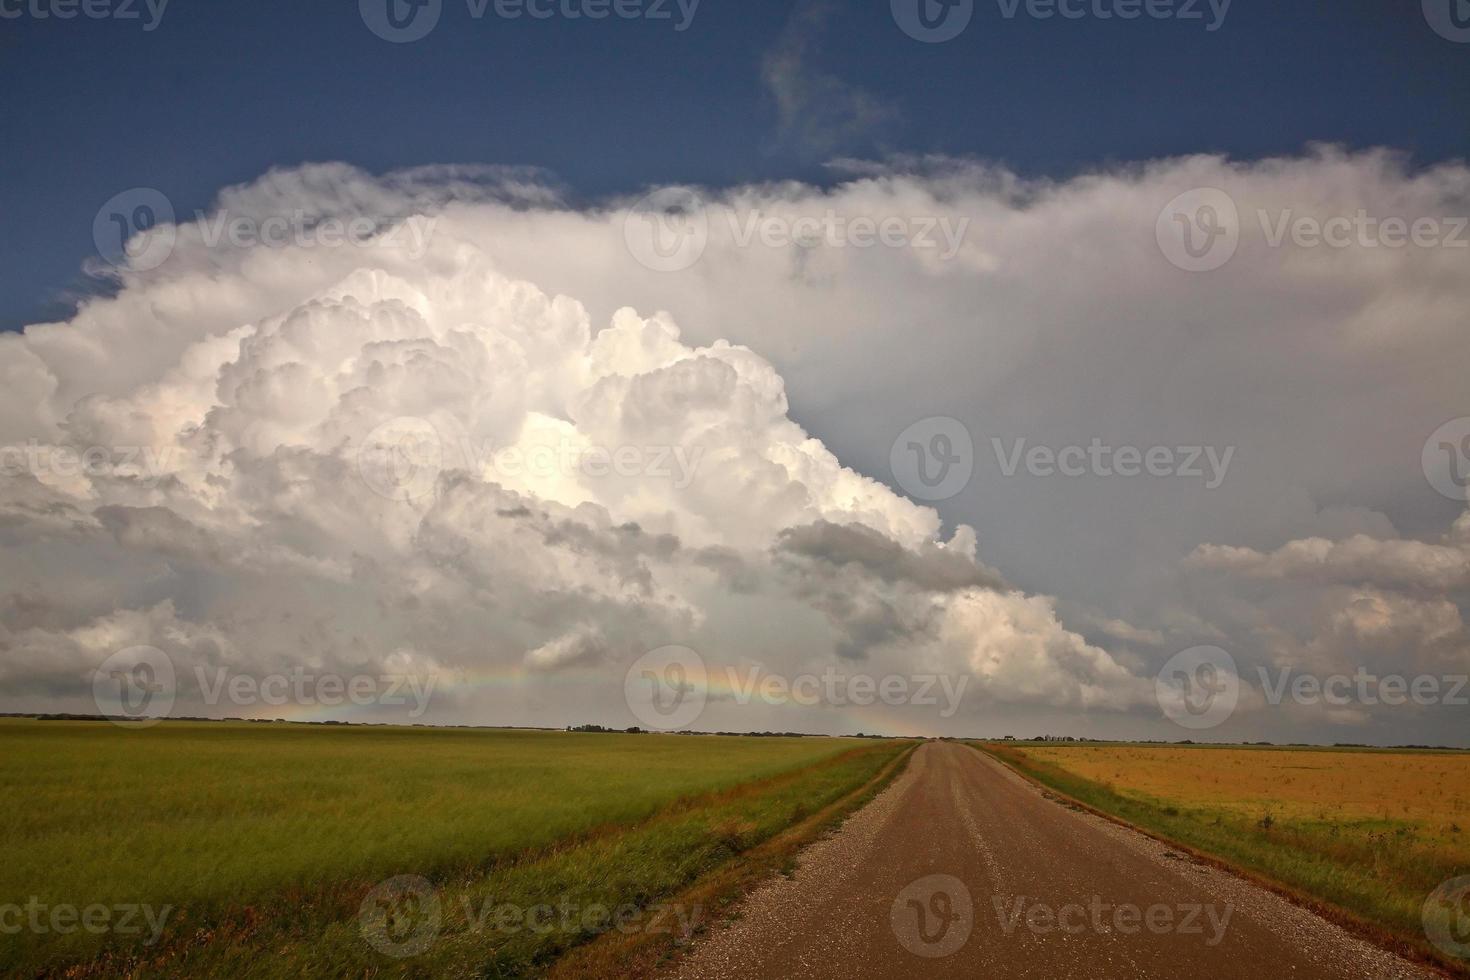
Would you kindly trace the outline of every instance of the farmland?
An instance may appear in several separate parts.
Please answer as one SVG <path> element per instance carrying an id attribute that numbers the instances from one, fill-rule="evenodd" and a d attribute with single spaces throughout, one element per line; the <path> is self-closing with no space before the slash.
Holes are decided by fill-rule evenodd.
<path id="1" fill-rule="evenodd" d="M 978 745 L 1030 777 L 1085 804 L 1282 886 L 1295 895 L 1326 906 L 1380 936 L 1427 954 L 1420 914 L 1426 898 L 1441 882 L 1470 870 L 1470 752 L 1090 744 L 989 743 Z"/>
<path id="2" fill-rule="evenodd" d="M 258 976 L 391 972 L 395 975 L 523 974 L 607 927 L 594 919 L 547 931 L 483 929 L 453 910 L 538 904 L 646 908 L 790 824 L 869 783 L 906 744 L 823 738 L 752 738 L 178 722 L 134 731 L 103 723 L 0 721 L 0 789 L 5 799 L 9 859 L 0 870 L 0 903 L 42 910 L 0 946 L 0 973 L 55 971 L 77 964 L 81 975 L 141 971 L 151 976 L 226 972 Z M 384 956 L 362 940 L 358 911 L 375 884 L 398 874 L 431 881 L 446 914 L 434 947 L 407 962 Z M 139 907 L 154 914 L 139 931 L 57 927 L 46 910 Z"/>

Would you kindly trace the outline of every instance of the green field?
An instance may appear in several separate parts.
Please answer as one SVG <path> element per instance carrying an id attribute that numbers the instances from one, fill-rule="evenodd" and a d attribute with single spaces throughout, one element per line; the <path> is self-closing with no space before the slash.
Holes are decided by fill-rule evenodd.
<path id="1" fill-rule="evenodd" d="M 75 975 L 286 975 L 511 976 L 533 973 L 563 951 L 607 928 L 593 921 L 547 931 L 496 930 L 467 913 L 493 905 L 649 906 L 788 825 L 868 783 L 909 744 L 824 738 L 715 737 L 183 722 L 130 731 L 107 723 L 0 721 L 0 790 L 4 797 L 8 860 L 0 868 L 0 905 L 86 906 L 170 908 L 159 938 L 83 929 L 26 928 L 0 937 L 0 973 L 31 973 L 81 964 Z M 444 922 L 429 950 L 405 960 L 384 956 L 366 943 L 359 928 L 358 906 L 377 882 L 401 873 L 425 876 L 437 887 Z"/>
<path id="2" fill-rule="evenodd" d="M 1427 898 L 1441 882 L 1470 872 L 1470 753 L 1451 751 L 1328 749 L 1297 747 L 1188 746 L 1123 744 L 989 742 L 976 745 L 1041 784 L 1159 836 L 1210 855 L 1334 911 L 1392 943 L 1456 969 L 1464 967 L 1441 956 L 1426 942 L 1421 913 Z"/>

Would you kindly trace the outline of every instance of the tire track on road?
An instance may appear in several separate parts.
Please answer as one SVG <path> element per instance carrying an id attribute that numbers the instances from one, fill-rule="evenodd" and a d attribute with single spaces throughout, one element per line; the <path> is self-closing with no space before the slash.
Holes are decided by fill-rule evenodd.
<path id="1" fill-rule="evenodd" d="M 1371 945 L 1298 905 L 1227 872 L 1186 859 L 1152 838 L 1054 801 L 994 760 L 961 743 L 928 742 L 913 754 L 906 772 L 834 833 L 803 852 L 793 874 L 760 887 L 738 905 L 734 922 L 714 929 L 669 971 L 678 980 L 761 978 L 1034 977 L 1221 978 L 1426 978 L 1440 975 Z"/>

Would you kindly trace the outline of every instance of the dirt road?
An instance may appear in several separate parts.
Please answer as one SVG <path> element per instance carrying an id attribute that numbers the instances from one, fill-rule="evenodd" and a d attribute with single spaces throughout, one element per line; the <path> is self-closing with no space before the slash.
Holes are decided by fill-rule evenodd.
<path id="1" fill-rule="evenodd" d="M 905 772 L 835 834 L 804 851 L 795 875 L 775 880 L 749 895 L 730 924 L 715 928 L 672 970 L 677 978 L 869 978 L 926 977 L 1002 978 L 1285 977 L 1421 977 L 1438 975 L 1372 947 L 1313 914 L 1228 873 L 1198 863 L 1147 837 L 1060 804 L 978 751 L 955 743 L 929 742 L 918 748 Z"/>

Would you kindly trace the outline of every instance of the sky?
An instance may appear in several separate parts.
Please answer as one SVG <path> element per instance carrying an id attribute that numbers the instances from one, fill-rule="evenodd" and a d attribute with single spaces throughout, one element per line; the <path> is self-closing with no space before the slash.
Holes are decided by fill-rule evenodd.
<path id="1" fill-rule="evenodd" d="M 144 1 L 111 0 L 102 8 L 137 17 L 0 18 L 1 130 L 8 148 L 0 183 L 0 211 L 10 232 L 0 244 L 0 326 L 12 329 L 63 313 L 82 260 L 92 254 L 91 216 L 114 193 L 135 186 L 156 187 L 185 210 L 207 207 L 220 188 L 303 162 L 344 161 L 377 173 L 428 163 L 490 163 L 542 167 L 578 198 L 592 199 L 674 181 L 719 186 L 792 178 L 828 183 L 824 162 L 841 155 L 952 154 L 1000 163 L 1032 177 L 1072 175 L 1100 165 L 1193 153 L 1219 153 L 1246 159 L 1298 151 L 1312 141 L 1398 148 L 1425 165 L 1470 153 L 1470 117 L 1464 110 L 1470 75 L 1463 48 L 1431 30 L 1417 3 L 1229 3 L 1221 19 L 1201 0 L 1197 19 L 1033 19 L 994 0 L 975 5 L 966 28 L 950 41 L 923 44 L 902 32 L 886 2 L 797 5 L 787 2 L 701 0 L 688 18 L 669 0 L 668 19 L 496 18 L 493 5 L 476 19 L 468 0 L 447 0 L 434 29 L 415 43 L 388 43 L 369 31 L 357 4 L 262 0 L 242 5 L 169 0 L 156 18 Z M 795 124 L 784 118 L 767 66 L 782 52 L 799 49 L 804 99 Z M 845 93 L 864 92 L 880 110 L 868 126 L 845 126 L 847 97 L 821 89 L 825 78 Z M 28 11 L 33 0 L 6 0 L 5 11 Z"/>
<path id="2" fill-rule="evenodd" d="M 4 133 L 0 386 L 0 710 L 95 710 L 130 684 L 168 694 L 178 713 L 492 724 L 595 724 L 906 734 L 997 734 L 1469 745 L 1470 529 L 1463 475 L 1470 472 L 1469 34 L 1461 4 L 1062 3 L 939 3 L 533 4 L 426 3 L 92 5 L 68 20 L 53 0 L 0 1 Z M 362 679 L 362 704 L 299 693 L 295 678 Z M 406 678 L 434 686 L 420 707 L 383 693 Z"/>

